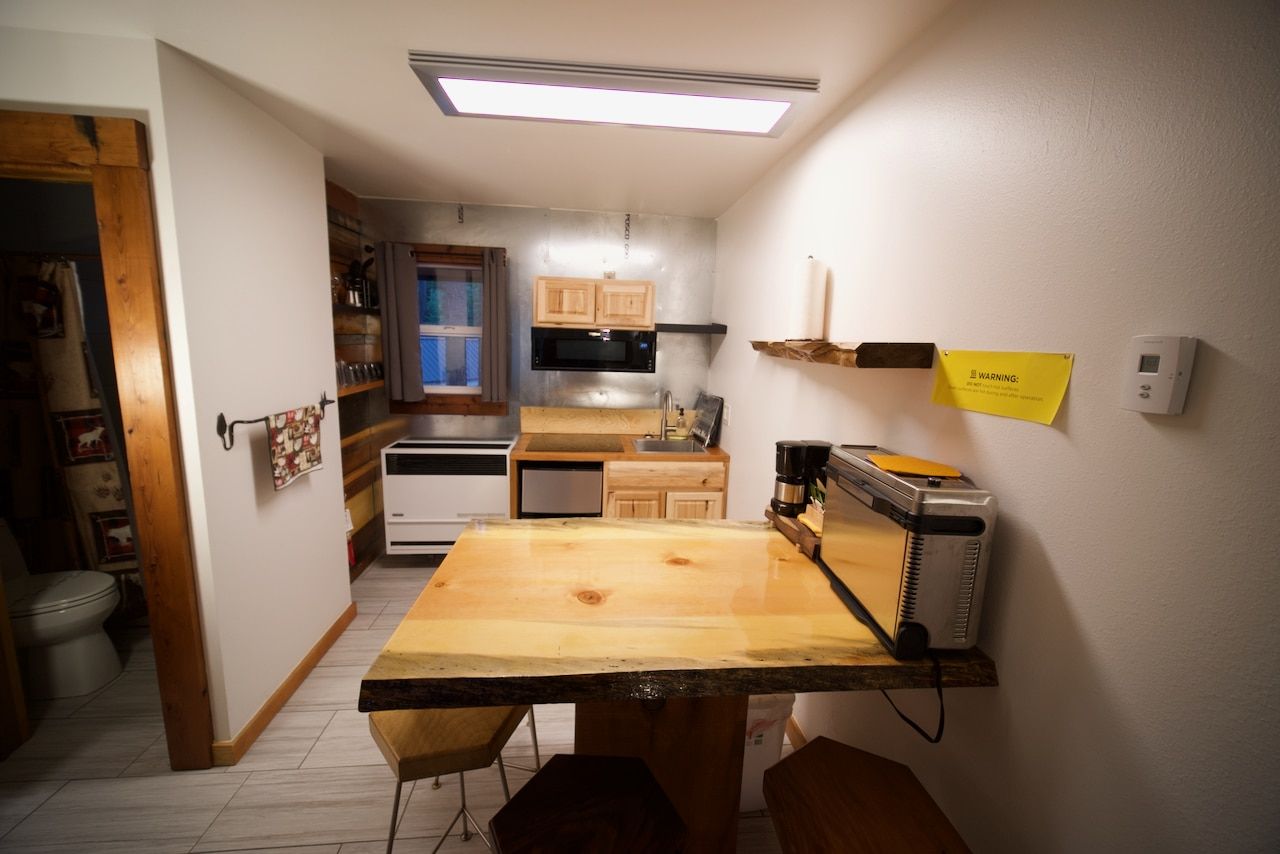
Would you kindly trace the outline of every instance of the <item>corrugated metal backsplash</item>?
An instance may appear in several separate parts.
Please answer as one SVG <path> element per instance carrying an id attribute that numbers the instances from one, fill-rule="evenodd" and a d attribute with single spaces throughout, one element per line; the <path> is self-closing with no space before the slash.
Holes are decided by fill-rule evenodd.
<path id="1" fill-rule="evenodd" d="M 598 277 L 611 270 L 620 279 L 654 280 L 658 323 L 705 323 L 710 321 L 715 257 L 715 220 L 632 214 L 628 239 L 625 214 L 491 206 L 464 206 L 460 224 L 457 204 L 364 199 L 360 203 L 366 238 L 407 242 L 506 247 L 510 265 L 509 313 L 512 333 L 511 412 L 506 418 L 467 416 L 415 416 L 412 433 L 435 436 L 499 436 L 519 433 L 518 405 L 578 407 L 637 408 L 658 407 L 662 390 L 669 389 L 680 405 L 691 406 L 698 391 L 705 388 L 710 358 L 711 335 L 659 332 L 655 374 L 531 371 L 530 333 L 534 277 L 546 275 Z"/>

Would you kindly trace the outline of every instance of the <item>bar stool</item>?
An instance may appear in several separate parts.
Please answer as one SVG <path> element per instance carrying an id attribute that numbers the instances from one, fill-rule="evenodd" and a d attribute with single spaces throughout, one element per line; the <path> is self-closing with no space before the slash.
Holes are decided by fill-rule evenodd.
<path id="1" fill-rule="evenodd" d="M 687 839 L 685 824 L 641 758 L 568 754 L 556 754 L 494 816 L 489 824 L 494 850 L 500 854 L 579 854 L 676 854 L 685 850 Z"/>
<path id="2" fill-rule="evenodd" d="M 432 852 L 439 849 L 459 819 L 463 820 L 462 839 L 470 839 L 469 822 L 486 846 L 490 846 L 478 823 L 467 807 L 463 771 L 484 769 L 497 762 L 505 798 L 511 800 L 501 751 L 522 719 L 528 714 L 534 727 L 531 706 L 500 706 L 492 707 L 398 710 L 373 712 L 368 715 L 371 734 L 396 778 L 387 852 L 392 854 L 403 782 L 436 776 L 436 788 L 441 775 L 458 773 L 460 783 L 460 807 Z M 535 761 L 539 760 L 535 728 L 533 734 Z"/>

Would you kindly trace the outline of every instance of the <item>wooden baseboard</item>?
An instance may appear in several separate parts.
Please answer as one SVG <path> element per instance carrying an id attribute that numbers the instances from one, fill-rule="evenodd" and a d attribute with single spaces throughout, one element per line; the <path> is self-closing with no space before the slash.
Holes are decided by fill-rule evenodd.
<path id="1" fill-rule="evenodd" d="M 236 764 L 244 755 L 279 711 L 291 697 L 337 639 L 354 619 L 357 613 L 357 604 L 353 601 L 304 657 L 289 675 L 239 732 L 230 740 L 212 742 L 213 764 L 217 766 L 231 766 Z"/>
<path id="2" fill-rule="evenodd" d="M 808 740 L 795 717 L 791 716 L 788 720 L 786 726 L 786 734 L 789 742 L 794 750 L 798 750 L 807 744 Z"/>

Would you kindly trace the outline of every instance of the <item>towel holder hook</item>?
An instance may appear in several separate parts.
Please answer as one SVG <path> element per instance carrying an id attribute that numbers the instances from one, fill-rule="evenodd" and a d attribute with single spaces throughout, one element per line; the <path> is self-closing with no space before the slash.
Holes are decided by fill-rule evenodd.
<path id="1" fill-rule="evenodd" d="M 234 429 L 236 425 L 259 423 L 267 424 L 272 416 L 264 416 L 252 419 L 239 419 L 228 422 L 224 413 L 220 412 L 217 417 L 216 430 L 225 450 L 231 450 L 234 445 Z M 320 419 L 323 420 L 327 406 L 336 402 L 328 398 L 327 391 L 322 391 L 319 405 Z"/>

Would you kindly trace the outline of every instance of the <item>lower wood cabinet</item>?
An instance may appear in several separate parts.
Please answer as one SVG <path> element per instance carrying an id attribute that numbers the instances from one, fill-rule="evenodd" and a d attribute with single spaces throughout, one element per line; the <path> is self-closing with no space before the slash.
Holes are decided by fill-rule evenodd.
<path id="1" fill-rule="evenodd" d="M 604 516 L 608 518 L 634 519 L 654 519 L 663 517 L 662 493 L 655 491 L 612 491 L 607 494 L 605 505 Z"/>
<path id="2" fill-rule="evenodd" d="M 724 461 L 656 462 L 626 460 L 606 463 L 604 475 L 604 516 L 611 518 L 723 519 L 725 514 L 724 493 L 727 465 Z"/>
<path id="3" fill-rule="evenodd" d="M 665 498 L 664 517 L 668 519 L 719 519 L 724 517 L 724 496 L 722 492 L 667 492 Z"/>

